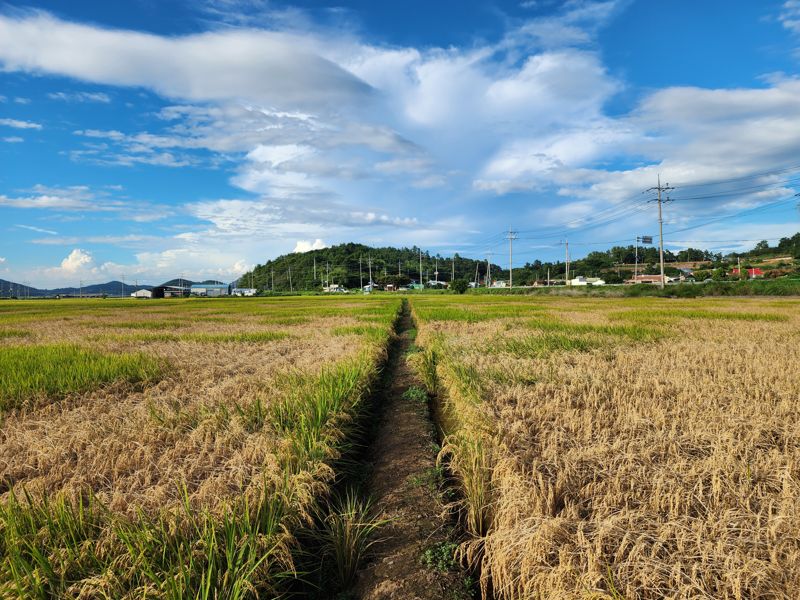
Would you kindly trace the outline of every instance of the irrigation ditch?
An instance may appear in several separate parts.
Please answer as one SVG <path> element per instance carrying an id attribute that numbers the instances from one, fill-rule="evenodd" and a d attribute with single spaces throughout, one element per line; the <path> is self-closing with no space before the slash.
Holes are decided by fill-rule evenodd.
<path id="1" fill-rule="evenodd" d="M 421 600 L 459 600 L 478 597 L 475 581 L 460 565 L 455 557 L 460 535 L 456 518 L 449 506 L 455 493 L 450 476 L 437 462 L 441 442 L 439 430 L 433 420 L 435 409 L 408 357 L 419 350 L 414 343 L 416 330 L 407 301 L 403 301 L 380 379 L 353 425 L 349 449 L 334 466 L 339 475 L 329 500 L 316 517 L 315 526 L 298 537 L 302 549 L 298 566 L 305 575 L 299 578 L 297 597 L 378 600 L 417 598 Z"/>

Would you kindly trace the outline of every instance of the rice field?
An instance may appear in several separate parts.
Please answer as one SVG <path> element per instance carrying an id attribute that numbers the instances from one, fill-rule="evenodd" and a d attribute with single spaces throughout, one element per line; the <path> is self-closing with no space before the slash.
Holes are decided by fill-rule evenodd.
<path id="1" fill-rule="evenodd" d="M 337 488 L 386 356 L 402 303 L 398 296 L 165 300 L 18 301 L 0 305 L 0 598 L 211 598 L 334 597 L 357 578 L 359 562 L 380 532 L 363 498 Z M 788 298 L 695 299 L 413 295 L 408 301 L 418 329 L 411 360 L 433 399 L 434 415 L 443 436 L 440 457 L 458 488 L 451 505 L 464 534 L 457 555 L 473 567 L 484 599 L 799 598 L 800 582 L 800 302 Z"/>
<path id="2" fill-rule="evenodd" d="M 414 297 L 412 307 L 419 329 L 416 365 L 430 392 L 436 394 L 444 441 L 440 458 L 447 463 L 459 483 L 460 495 L 454 507 L 467 534 L 459 554 L 479 569 L 483 597 L 507 600 L 559 598 L 603 599 L 714 598 L 800 598 L 800 301 L 785 299 L 645 299 L 448 296 Z"/>
<path id="3" fill-rule="evenodd" d="M 359 415 L 385 359 L 401 301 L 389 298 L 317 298 L 131 301 L 21 301 L 0 305 L 0 598 L 238 598 L 273 597 L 291 590 L 301 580 L 299 535 L 320 520 L 340 523 L 335 514 L 323 514 L 337 476 L 337 461 L 346 453 Z"/>

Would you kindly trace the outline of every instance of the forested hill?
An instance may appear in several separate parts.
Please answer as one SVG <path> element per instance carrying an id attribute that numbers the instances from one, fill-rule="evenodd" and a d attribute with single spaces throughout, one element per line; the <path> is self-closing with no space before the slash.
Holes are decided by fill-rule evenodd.
<path id="1" fill-rule="evenodd" d="M 245 287 L 252 285 L 262 290 L 289 291 L 320 290 L 326 281 L 349 288 L 357 288 L 361 282 L 368 284 L 371 262 L 373 281 L 380 283 L 406 283 L 419 280 L 421 253 L 423 281 L 433 280 L 438 263 L 438 280 L 450 282 L 455 267 L 455 278 L 473 281 L 476 277 L 483 284 L 487 273 L 487 261 L 462 257 L 456 254 L 452 257 L 431 254 L 416 247 L 406 248 L 374 248 L 361 244 L 349 243 L 323 249 L 285 255 L 257 266 L 238 280 L 239 285 Z M 666 272 L 671 275 L 679 274 L 673 263 L 706 263 L 705 269 L 726 269 L 735 263 L 738 257 L 754 264 L 774 256 L 800 257 L 800 233 L 784 238 L 772 248 L 767 242 L 761 242 L 746 253 L 724 255 L 691 247 L 677 252 L 665 251 Z M 592 251 L 582 258 L 576 258 L 571 262 L 570 275 L 602 276 L 609 283 L 619 283 L 631 276 L 637 252 L 633 245 L 614 247 L 604 251 Z M 524 285 L 547 278 L 563 279 L 565 268 L 564 261 L 544 262 L 536 261 L 514 264 L 514 284 Z M 638 247 L 639 272 L 657 273 L 658 251 L 656 245 Z M 508 269 L 492 263 L 491 274 L 493 280 L 508 279 Z"/>
<path id="2" fill-rule="evenodd" d="M 457 254 L 452 257 L 442 257 L 417 248 L 397 248 L 391 247 L 375 248 L 360 244 L 348 243 L 308 252 L 287 254 L 255 267 L 252 273 L 248 272 L 238 279 L 240 286 L 251 286 L 251 281 L 256 288 L 269 290 L 273 288 L 273 277 L 275 291 L 287 291 L 291 288 L 295 290 L 319 290 L 328 280 L 331 285 L 338 284 L 348 288 L 358 288 L 363 278 L 364 286 L 369 282 L 370 263 L 374 282 L 406 282 L 419 280 L 420 254 L 422 258 L 423 280 L 434 279 L 438 260 L 439 280 L 450 281 L 455 267 L 455 277 L 474 281 L 478 261 L 481 278 L 486 270 L 486 262 L 461 257 Z M 491 269 L 500 269 L 494 264 Z"/>

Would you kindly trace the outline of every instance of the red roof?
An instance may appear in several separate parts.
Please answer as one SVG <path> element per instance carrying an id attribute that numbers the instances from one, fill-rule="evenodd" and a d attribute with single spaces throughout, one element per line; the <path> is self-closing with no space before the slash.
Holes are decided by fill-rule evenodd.
<path id="1" fill-rule="evenodd" d="M 760 275 L 764 275 L 763 269 L 757 268 L 751 268 L 746 270 L 751 278 L 752 277 Z M 739 275 L 739 268 L 733 268 L 731 274 L 734 275 Z"/>

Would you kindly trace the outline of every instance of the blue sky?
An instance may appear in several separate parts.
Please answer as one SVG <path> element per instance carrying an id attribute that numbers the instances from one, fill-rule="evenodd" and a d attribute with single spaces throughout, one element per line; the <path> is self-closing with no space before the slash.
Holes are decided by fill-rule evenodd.
<path id="1" fill-rule="evenodd" d="M 562 257 L 561 240 L 568 239 L 574 256 L 657 232 L 656 209 L 643 192 L 661 178 L 676 188 L 664 212 L 667 247 L 703 246 L 725 251 L 753 246 L 751 240 L 774 239 L 800 231 L 795 195 L 800 169 L 800 0 L 770 2 L 654 0 L 471 2 L 268 2 L 259 0 L 90 2 L 49 0 L 31 4 L 0 3 L 0 278 L 53 286 L 118 279 L 154 283 L 176 276 L 230 279 L 275 255 L 348 241 L 422 247 L 447 255 L 455 252 L 507 264 L 503 230 L 519 230 L 514 262 Z"/>

